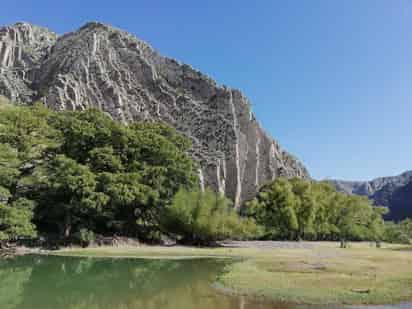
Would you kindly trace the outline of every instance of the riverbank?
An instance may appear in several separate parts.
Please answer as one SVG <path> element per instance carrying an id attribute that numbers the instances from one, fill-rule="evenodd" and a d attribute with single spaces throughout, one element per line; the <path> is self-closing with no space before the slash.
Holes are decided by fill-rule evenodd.
<path id="1" fill-rule="evenodd" d="M 199 248 L 175 246 L 171 247 L 144 246 L 138 247 L 105 247 L 78 249 L 62 249 L 51 254 L 69 256 L 147 258 L 186 258 L 201 257 L 240 258 L 226 268 L 225 272 L 218 277 L 217 282 L 222 290 L 248 295 L 261 296 L 283 301 L 298 303 L 323 305 L 328 304 L 379 304 L 396 303 L 412 299 L 412 253 L 404 246 L 386 244 L 380 249 L 373 248 L 370 243 L 354 243 L 349 249 L 340 249 L 338 243 L 328 242 L 230 242 L 218 248 Z"/>
<path id="2" fill-rule="evenodd" d="M 11 258 L 16 256 L 20 256 L 30 254 L 47 254 L 50 252 L 47 250 L 45 250 L 41 248 L 33 248 L 22 246 L 14 246 L 16 247 L 2 248 L 0 250 L 0 258 Z"/>

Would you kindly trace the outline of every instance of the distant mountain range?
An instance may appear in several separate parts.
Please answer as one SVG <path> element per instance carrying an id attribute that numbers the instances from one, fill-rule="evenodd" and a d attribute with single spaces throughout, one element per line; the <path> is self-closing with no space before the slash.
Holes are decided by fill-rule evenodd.
<path id="1" fill-rule="evenodd" d="M 331 180 L 329 181 L 340 191 L 345 193 L 366 196 L 373 200 L 375 205 L 385 206 L 389 208 L 390 212 L 385 219 L 398 221 L 408 217 L 412 218 L 412 171 L 407 171 L 397 176 L 377 178 L 370 181 L 353 181 Z"/>

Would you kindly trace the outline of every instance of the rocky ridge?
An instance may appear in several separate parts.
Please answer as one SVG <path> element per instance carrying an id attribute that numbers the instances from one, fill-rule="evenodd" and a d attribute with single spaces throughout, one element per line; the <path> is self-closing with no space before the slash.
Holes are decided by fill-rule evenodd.
<path id="1" fill-rule="evenodd" d="M 279 176 L 309 178 L 307 170 L 296 158 L 284 150 L 262 129 L 252 112 L 247 98 L 238 90 L 218 85 L 215 81 L 189 66 L 161 55 L 146 43 L 123 31 L 101 23 L 91 22 L 76 31 L 60 36 L 44 28 L 25 23 L 18 23 L 12 26 L 0 28 L 0 93 L 13 101 L 28 104 L 38 100 L 54 110 L 80 110 L 90 107 L 102 109 L 117 120 L 125 122 L 144 120 L 164 121 L 193 140 L 193 156 L 200 164 L 199 174 L 202 186 L 209 186 L 225 194 L 233 200 L 237 208 L 242 202 L 251 198 L 262 184 Z"/>
<path id="2" fill-rule="evenodd" d="M 389 208 L 390 212 L 386 217 L 387 219 L 396 220 L 401 220 L 407 217 L 412 217 L 412 171 L 407 171 L 397 176 L 376 178 L 376 179 L 369 181 L 353 181 L 331 180 L 329 181 L 340 191 L 349 194 L 354 194 L 368 197 L 373 200 L 375 205 L 385 206 Z"/>

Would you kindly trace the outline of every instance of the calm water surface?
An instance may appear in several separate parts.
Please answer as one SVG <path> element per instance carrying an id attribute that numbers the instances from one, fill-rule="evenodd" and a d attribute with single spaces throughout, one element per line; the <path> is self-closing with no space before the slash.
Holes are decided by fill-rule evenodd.
<path id="1" fill-rule="evenodd" d="M 102 259 L 38 256 L 24 256 L 0 261 L 0 309 L 134 309 L 138 308 L 147 309 L 187 309 L 191 308 L 202 309 L 291 309 L 292 306 L 259 301 L 242 297 L 229 296 L 218 292 L 211 286 L 217 274 L 221 272 L 227 261 L 208 259 L 186 260 L 149 260 L 127 259 Z"/>
<path id="2" fill-rule="evenodd" d="M 44 256 L 23 256 L 12 259 L 0 260 L 0 309 L 183 309 L 296 309 L 294 305 L 277 303 L 238 296 L 223 295 L 211 286 L 220 272 L 229 261 L 213 259 L 173 260 L 115 259 L 102 259 Z M 381 309 L 412 309 L 411 305 L 406 304 L 393 307 L 375 307 Z"/>

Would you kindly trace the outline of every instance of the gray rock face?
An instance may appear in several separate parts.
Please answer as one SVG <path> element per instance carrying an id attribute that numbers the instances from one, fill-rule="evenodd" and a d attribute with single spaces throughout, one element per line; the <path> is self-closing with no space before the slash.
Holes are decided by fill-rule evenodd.
<path id="1" fill-rule="evenodd" d="M 401 220 L 407 217 L 412 217 L 412 171 L 407 171 L 398 176 L 378 178 L 370 181 L 349 181 L 331 180 L 330 182 L 340 191 L 349 194 L 354 194 L 368 197 L 373 200 L 375 205 L 385 206 L 389 208 L 390 212 L 386 217 L 387 219 L 394 220 Z"/>
<path id="2" fill-rule="evenodd" d="M 377 192 L 381 190 L 386 186 L 400 187 L 405 185 L 409 183 L 412 179 L 412 171 L 408 171 L 396 176 L 386 177 L 382 177 L 374 179 L 370 181 L 352 181 L 332 180 L 329 181 L 336 186 L 339 191 L 349 194 L 354 194 L 358 195 L 371 196 Z"/>
<path id="3" fill-rule="evenodd" d="M 50 50 L 57 38 L 55 34 L 43 28 L 24 23 L 18 23 L 13 26 L 0 28 L 0 95 L 3 95 L 15 102 L 30 102 L 36 92 L 32 89 L 31 85 L 36 78 L 36 74 L 43 59 L 49 54 Z"/>
<path id="4" fill-rule="evenodd" d="M 90 107 L 97 107 L 109 113 L 113 118 L 126 123 L 139 120 L 154 120 L 167 122 L 193 141 L 193 156 L 201 165 L 199 173 L 202 187 L 209 186 L 233 199 L 236 207 L 253 196 L 262 184 L 279 176 L 309 178 L 309 174 L 303 165 L 291 155 L 280 148 L 279 144 L 264 132 L 256 120 L 247 99 L 240 91 L 221 86 L 211 79 L 191 67 L 160 55 L 146 43 L 127 33 L 101 23 L 88 23 L 77 31 L 58 37 L 43 28 L 22 24 L 0 29 L 0 50 L 14 50 L 13 55 L 2 51 L 0 58 L 3 67 L 11 69 L 24 77 L 14 79 L 15 83 L 0 82 L 0 93 L 11 99 L 30 104 L 35 100 L 41 100 L 49 107 L 58 110 L 80 110 Z M 0 73 L 0 81 L 9 81 L 7 70 Z M 15 51 L 14 46 L 22 46 L 22 55 Z"/>

